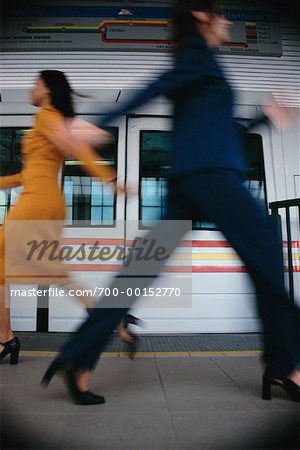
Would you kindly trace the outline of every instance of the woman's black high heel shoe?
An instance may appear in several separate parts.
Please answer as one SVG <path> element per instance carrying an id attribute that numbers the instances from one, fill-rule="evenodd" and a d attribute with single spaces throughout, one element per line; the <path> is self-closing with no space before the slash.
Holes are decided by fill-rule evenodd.
<path id="1" fill-rule="evenodd" d="M 280 378 L 274 378 L 264 375 L 263 378 L 262 399 L 267 400 L 272 400 L 271 386 L 275 385 L 280 387 L 287 392 L 292 399 L 297 402 L 300 402 L 300 387 L 295 383 L 293 381 L 286 377 Z"/>
<path id="2" fill-rule="evenodd" d="M 1 342 L 0 344 L 4 346 L 4 349 L 1 351 L 0 356 L 0 361 L 8 355 L 10 355 L 10 365 L 14 365 L 18 363 L 19 354 L 20 350 L 20 343 L 19 339 L 16 337 L 11 340 L 3 343 Z"/>
<path id="3" fill-rule="evenodd" d="M 126 340 L 122 339 L 122 341 L 126 343 L 130 350 L 129 355 L 129 359 L 134 359 L 136 353 L 138 348 L 138 337 L 128 329 L 128 325 L 130 324 L 137 325 L 141 322 L 140 319 L 137 318 L 130 314 L 128 314 L 124 316 L 122 320 L 121 325 L 126 331 L 129 335 L 130 336 L 130 340 Z"/>
<path id="4" fill-rule="evenodd" d="M 101 404 L 105 403 L 105 398 L 101 396 L 95 394 L 89 391 L 83 391 L 79 390 L 76 382 L 75 375 L 75 370 L 71 368 L 66 368 L 62 362 L 58 359 L 53 361 L 44 375 L 41 382 L 41 386 L 47 387 L 52 379 L 56 372 L 61 371 L 64 376 L 65 381 L 69 392 L 75 404 L 80 405 L 88 405 Z"/>
<path id="5" fill-rule="evenodd" d="M 65 370 L 65 380 L 70 394 L 73 399 L 74 403 L 78 405 L 88 405 L 101 404 L 105 403 L 105 397 L 97 395 L 89 391 L 80 391 L 77 386 L 75 378 L 75 373 L 73 369 Z"/>

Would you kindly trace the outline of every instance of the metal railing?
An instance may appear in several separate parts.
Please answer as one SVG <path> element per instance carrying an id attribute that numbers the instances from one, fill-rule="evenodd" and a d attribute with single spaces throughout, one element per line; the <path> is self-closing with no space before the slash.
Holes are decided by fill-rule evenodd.
<path id="1" fill-rule="evenodd" d="M 281 236 L 281 240 L 283 240 L 282 233 L 282 224 L 281 217 L 279 213 L 280 208 L 285 210 L 286 226 L 287 247 L 288 265 L 289 294 L 292 301 L 295 301 L 294 275 L 293 250 L 292 232 L 291 219 L 291 209 L 296 207 L 297 211 L 297 220 L 299 228 L 300 226 L 300 198 L 295 198 L 281 201 L 271 202 L 269 206 L 272 216 L 277 220 L 278 228 L 280 231 Z"/>

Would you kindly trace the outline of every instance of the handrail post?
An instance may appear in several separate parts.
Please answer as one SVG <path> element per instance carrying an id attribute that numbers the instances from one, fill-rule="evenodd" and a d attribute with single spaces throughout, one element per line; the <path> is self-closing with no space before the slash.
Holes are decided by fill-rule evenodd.
<path id="1" fill-rule="evenodd" d="M 274 225 L 276 228 L 277 233 L 278 237 L 280 240 L 281 243 L 283 239 L 282 236 L 282 227 L 281 216 L 280 216 L 278 208 L 272 208 L 271 211 L 271 216 L 273 220 L 274 224 Z"/>
<path id="2" fill-rule="evenodd" d="M 293 252 L 292 234 L 291 227 L 291 221 L 290 208 L 294 207 L 298 208 L 298 213 L 299 227 L 300 225 L 300 198 L 293 199 L 288 199 L 286 200 L 273 202 L 269 204 L 271 211 L 272 216 L 278 219 L 280 218 L 278 211 L 281 207 L 285 209 L 286 219 L 287 242 L 288 262 L 288 268 L 289 290 L 289 296 L 291 301 L 295 302 L 294 277 Z M 281 240 L 282 242 L 282 234 L 281 230 L 282 224 L 278 225 L 278 233 L 280 229 Z"/>
<path id="3" fill-rule="evenodd" d="M 285 210 L 286 216 L 287 238 L 288 263 L 289 288 L 289 292 L 290 298 L 293 302 L 294 300 L 294 276 L 293 265 L 292 244 L 291 227 L 290 212 L 289 207 L 286 207 Z"/>

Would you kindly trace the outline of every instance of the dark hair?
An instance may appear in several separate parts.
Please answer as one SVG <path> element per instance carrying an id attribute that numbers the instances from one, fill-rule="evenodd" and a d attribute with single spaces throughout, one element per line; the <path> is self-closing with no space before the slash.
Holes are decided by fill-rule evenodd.
<path id="1" fill-rule="evenodd" d="M 187 39 L 194 36 L 198 35 L 197 27 L 196 22 L 194 18 L 191 13 L 191 11 L 200 11 L 207 12 L 213 14 L 219 14 L 221 10 L 216 1 L 210 0 L 174 0 L 173 12 L 174 34 L 173 38 L 175 42 L 177 48 L 182 46 Z"/>
<path id="2" fill-rule="evenodd" d="M 72 97 L 73 91 L 64 73 L 60 71 L 56 70 L 43 70 L 40 74 L 40 76 L 50 91 L 51 103 L 54 107 L 58 110 L 66 117 L 74 117 L 75 114 L 73 105 L 73 101 Z"/>

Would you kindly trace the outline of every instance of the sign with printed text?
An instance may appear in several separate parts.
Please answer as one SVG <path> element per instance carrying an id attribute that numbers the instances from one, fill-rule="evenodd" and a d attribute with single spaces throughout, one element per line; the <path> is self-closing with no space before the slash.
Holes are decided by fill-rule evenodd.
<path id="1" fill-rule="evenodd" d="M 223 53 L 242 54 L 272 56 L 282 56 L 281 32 L 279 15 L 264 11 L 260 11 L 232 9 L 225 9 L 225 17 L 233 23 L 231 34 L 233 40 L 217 50 Z"/>
<path id="2" fill-rule="evenodd" d="M 161 5 L 141 2 L 133 3 L 114 5 L 97 1 L 85 2 L 77 0 L 65 2 L 60 1 L 55 2 L 45 0 L 29 2 L 27 6 L 21 6 L 15 9 L 8 1 L 2 13 L 3 21 L 1 29 L 1 45 L 2 51 L 151 51 L 169 51 L 172 47 L 172 31 L 171 10 L 169 4 Z M 281 32 L 279 13 L 264 11 L 255 1 L 250 7 L 241 6 L 241 2 L 224 1 L 224 15 L 233 23 L 232 30 L 232 41 L 217 49 L 219 53 L 264 56 L 282 56 Z"/>

